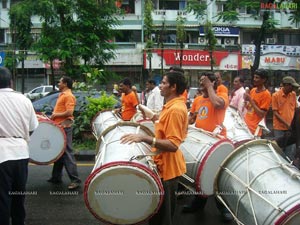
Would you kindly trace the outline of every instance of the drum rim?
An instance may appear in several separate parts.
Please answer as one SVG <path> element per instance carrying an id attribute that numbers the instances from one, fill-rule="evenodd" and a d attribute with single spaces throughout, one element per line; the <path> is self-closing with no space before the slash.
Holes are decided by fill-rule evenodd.
<path id="1" fill-rule="evenodd" d="M 115 161 L 103 165 L 98 168 L 91 173 L 87 178 L 85 182 L 84 189 L 84 198 L 86 206 L 93 216 L 99 220 L 106 223 L 111 223 L 111 221 L 108 221 L 103 218 L 100 217 L 91 207 L 89 203 L 88 196 L 88 191 L 89 185 L 94 177 L 102 170 L 106 169 L 113 166 L 125 166 L 136 167 L 151 175 L 152 179 L 154 180 L 158 187 L 160 191 L 164 191 L 164 189 L 161 181 L 158 175 L 156 174 L 151 170 L 147 167 L 139 163 L 134 162 L 122 161 Z M 146 218 L 141 221 L 134 223 L 135 224 L 141 224 L 146 221 L 148 220 L 156 214 L 161 206 L 163 201 L 163 195 L 159 195 L 159 202 L 155 210 Z"/>
<path id="2" fill-rule="evenodd" d="M 115 123 L 117 124 L 112 125 L 107 128 L 102 132 L 101 136 L 105 136 L 108 133 L 114 129 L 118 126 L 132 126 L 136 127 L 140 126 L 149 136 L 153 137 L 155 136 L 153 132 L 147 127 L 144 125 L 133 122 L 127 121 L 123 121 L 119 122 Z M 100 137 L 99 137 L 96 144 L 96 149 L 95 153 L 96 157 L 98 155 L 100 146 L 102 142 L 102 138 Z"/>
<path id="3" fill-rule="evenodd" d="M 219 190 L 218 185 L 218 178 L 223 169 L 224 165 L 226 165 L 231 158 L 233 157 L 241 151 L 241 150 L 250 145 L 251 146 L 257 144 L 257 143 L 262 144 L 271 144 L 276 152 L 280 154 L 282 154 L 282 151 L 278 145 L 274 142 L 270 140 L 264 139 L 257 139 L 255 140 L 249 141 L 241 145 L 229 154 L 223 161 L 221 165 L 220 165 L 215 177 L 214 184 L 214 192 L 217 193 L 218 193 Z"/>
<path id="4" fill-rule="evenodd" d="M 38 165 L 48 165 L 55 162 L 65 153 L 66 147 L 66 135 L 64 130 L 61 126 L 57 124 L 53 121 L 48 119 L 47 119 L 42 118 L 38 119 L 39 123 L 47 123 L 53 126 L 58 128 L 61 132 L 63 135 L 64 142 L 63 147 L 60 152 L 56 157 L 49 161 L 44 162 L 40 162 L 29 158 L 29 162 Z M 30 148 L 29 151 L 30 153 Z"/>
<path id="5" fill-rule="evenodd" d="M 196 185 L 196 192 L 203 193 L 203 195 L 199 195 L 204 197 L 211 196 L 206 194 L 205 193 L 201 188 L 200 183 L 201 183 L 200 180 L 201 175 L 205 167 L 205 165 L 207 161 L 208 160 L 210 155 L 217 150 L 217 146 L 223 143 L 227 143 L 231 145 L 233 150 L 232 150 L 231 154 L 234 150 L 234 146 L 232 142 L 228 139 L 220 139 L 220 140 L 212 145 L 205 155 L 201 161 L 197 171 L 195 183 Z M 219 169 L 217 169 L 217 171 L 216 176 L 218 173 Z M 213 186 L 214 188 L 214 183 Z M 213 195 L 212 193 L 211 195 Z"/>
<path id="6" fill-rule="evenodd" d="M 295 214 L 296 212 L 300 212 L 300 204 L 298 204 L 294 206 L 277 219 L 275 223 L 273 224 L 276 225 L 284 225 L 285 223 L 286 222 L 287 222 L 291 215 Z"/>
<path id="7" fill-rule="evenodd" d="M 117 120 L 118 120 L 122 119 L 118 117 L 116 113 L 113 112 L 113 109 L 105 109 L 98 111 L 93 117 L 90 122 L 90 126 L 93 131 L 93 124 L 96 119 L 101 113 L 106 112 L 110 112 L 115 116 Z"/>

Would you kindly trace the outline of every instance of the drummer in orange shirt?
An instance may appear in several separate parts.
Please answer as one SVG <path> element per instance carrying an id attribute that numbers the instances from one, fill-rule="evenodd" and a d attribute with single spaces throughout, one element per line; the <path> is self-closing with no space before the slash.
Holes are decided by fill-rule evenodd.
<path id="1" fill-rule="evenodd" d="M 189 118 L 189 124 L 195 123 L 196 128 L 201 128 L 207 131 L 222 135 L 224 137 L 226 137 L 226 130 L 223 124 L 226 108 L 228 107 L 229 103 L 228 93 L 223 91 L 217 92 L 217 89 L 219 85 L 217 81 L 218 79 L 216 75 L 211 72 L 207 72 L 202 74 L 200 78 L 200 88 L 202 95 L 197 97 L 194 101 L 191 108 Z M 191 203 L 191 204 L 183 206 L 183 212 L 187 213 L 194 212 L 205 207 L 208 198 L 203 198 L 195 196 Z M 221 213 L 223 221 L 229 221 L 233 219 L 231 215 L 225 207 L 218 201 L 216 201 L 216 204 Z"/>
<path id="2" fill-rule="evenodd" d="M 152 217 L 149 222 L 149 225 L 173 225 L 173 217 L 175 212 L 176 200 L 176 192 L 178 185 L 179 177 L 186 172 L 186 165 L 182 151 L 178 148 L 187 135 L 188 122 L 187 109 L 183 97 L 180 96 L 184 91 L 186 87 L 186 82 L 183 74 L 176 71 L 165 73 L 160 85 L 161 95 L 164 96 L 166 102 L 159 116 L 159 121 L 156 115 L 152 120 L 153 121 L 157 120 L 155 123 L 155 138 L 148 136 L 137 134 L 130 134 L 124 135 L 121 139 L 121 143 L 126 143 L 130 144 L 134 142 L 144 142 L 150 145 L 158 151 L 156 156 L 154 156 L 154 161 L 157 166 L 159 174 L 161 178 L 164 189 L 164 200 L 157 214 Z"/>
<path id="3" fill-rule="evenodd" d="M 136 108 L 139 103 L 137 96 L 137 95 L 132 89 L 131 81 L 127 78 L 124 78 L 119 84 L 119 91 L 122 93 L 121 98 L 121 102 L 122 106 L 121 111 L 121 116 L 124 121 L 130 121 L 135 114 L 137 113 L 137 109 Z"/>
<path id="4" fill-rule="evenodd" d="M 244 94 L 244 98 L 246 102 L 245 106 L 247 110 L 247 111 L 244 117 L 246 123 L 248 127 L 252 133 L 253 134 L 260 137 L 262 135 L 262 131 L 263 130 L 258 127 L 260 122 L 264 119 L 270 107 L 272 99 L 271 95 L 267 88 L 265 86 L 266 81 L 267 83 L 268 76 L 267 71 L 262 69 L 260 69 L 255 71 L 253 80 L 253 84 L 256 88 L 251 89 L 250 93 L 245 92 L 247 93 Z"/>

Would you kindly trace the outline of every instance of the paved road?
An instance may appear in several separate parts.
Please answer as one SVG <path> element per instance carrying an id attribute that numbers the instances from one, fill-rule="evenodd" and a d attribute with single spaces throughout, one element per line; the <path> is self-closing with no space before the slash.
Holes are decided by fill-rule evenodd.
<path id="1" fill-rule="evenodd" d="M 59 185 L 54 185 L 47 182 L 46 181 L 51 174 L 52 166 L 45 166 L 29 165 L 29 177 L 27 185 L 26 207 L 27 215 L 26 225 L 105 225 L 96 219 L 88 210 L 85 205 L 83 197 L 83 186 L 78 191 L 68 192 L 67 187 L 69 181 L 65 174 L 63 179 L 63 183 Z M 204 213 L 199 212 L 194 214 L 185 214 L 181 213 L 182 206 L 192 197 L 184 197 L 178 201 L 178 205 L 176 213 L 176 221 L 175 225 L 219 225 L 226 224 L 221 222 L 219 213 L 215 205 L 214 198 L 210 198 L 206 207 Z M 80 177 L 84 180 L 88 177 L 93 167 L 92 162 L 78 162 Z M 237 223 L 232 222 L 231 223 L 227 223 L 227 225 L 233 225 Z"/>

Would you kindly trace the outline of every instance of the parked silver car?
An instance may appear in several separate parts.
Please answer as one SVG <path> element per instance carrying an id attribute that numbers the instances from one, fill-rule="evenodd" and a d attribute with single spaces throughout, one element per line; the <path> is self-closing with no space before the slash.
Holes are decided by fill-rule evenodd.
<path id="1" fill-rule="evenodd" d="M 44 86 L 40 86 L 35 88 L 28 92 L 24 94 L 25 96 L 32 100 L 38 99 L 48 94 L 48 93 L 53 91 L 53 86 L 51 85 L 46 85 Z M 57 91 L 58 89 L 55 85 L 55 90 Z"/>

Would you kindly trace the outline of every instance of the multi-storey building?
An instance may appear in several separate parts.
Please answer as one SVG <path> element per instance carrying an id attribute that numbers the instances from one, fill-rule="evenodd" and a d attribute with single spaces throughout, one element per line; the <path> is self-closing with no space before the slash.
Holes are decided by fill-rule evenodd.
<path id="1" fill-rule="evenodd" d="M 239 20 L 232 23 L 220 20 L 218 21 L 217 14 L 225 10 L 226 0 L 199 0 L 207 4 L 206 15 L 200 19 L 193 14 L 185 12 L 188 0 L 153 0 L 154 9 L 152 13 L 154 27 L 152 38 L 155 44 L 152 52 L 151 67 L 155 79 L 159 80 L 161 76 L 161 71 L 175 65 L 180 65 L 180 58 L 182 58 L 182 64 L 190 86 L 197 86 L 198 75 L 205 70 L 210 70 L 210 62 L 203 30 L 204 25 L 208 20 L 213 24 L 213 28 L 217 41 L 217 48 L 214 52 L 215 64 L 214 69 L 223 71 L 223 79 L 229 84 L 233 76 L 238 74 L 249 77 L 249 69 L 253 62 L 255 49 L 253 43 L 258 33 L 262 23 L 262 10 L 271 10 L 271 17 L 277 21 L 278 25 L 274 31 L 267 33 L 261 49 L 260 67 L 270 70 L 272 87 L 278 85 L 282 77 L 288 73 L 298 79 L 300 67 L 300 34 L 299 25 L 290 23 L 289 18 L 291 11 L 300 6 L 290 1 L 293 5 L 278 9 L 261 5 L 261 10 L 257 12 L 246 8 L 239 8 Z M 126 13 L 119 16 L 121 24 L 115 28 L 121 32 L 113 41 L 117 44 L 116 59 L 112 60 L 107 64 L 107 68 L 123 76 L 128 76 L 138 85 L 142 86 L 147 78 L 150 64 L 145 55 L 144 24 L 144 8 L 145 0 L 123 0 L 116 3 Z M 12 0 L 2 1 L 0 20 L 0 43 L 4 46 L 11 41 L 9 30 L 8 7 Z M 47 82 L 46 65 L 32 57 L 26 61 L 28 81 L 32 77 L 39 77 L 40 81 Z M 184 25 L 187 36 L 182 52 L 176 39 L 176 20 L 179 15 L 186 19 Z M 37 18 L 33 18 L 34 27 L 31 31 L 38 36 L 40 24 Z M 159 45 L 163 39 L 163 50 Z"/>

